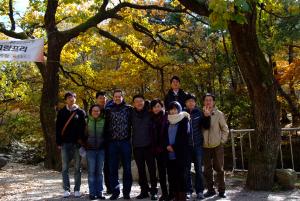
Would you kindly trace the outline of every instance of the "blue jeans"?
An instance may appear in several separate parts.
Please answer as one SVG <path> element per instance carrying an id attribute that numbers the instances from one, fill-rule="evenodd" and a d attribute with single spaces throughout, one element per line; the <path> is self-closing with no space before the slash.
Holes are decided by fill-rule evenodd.
<path id="1" fill-rule="evenodd" d="M 109 143 L 109 149 L 108 147 L 109 155 L 109 170 L 110 170 L 109 174 L 111 189 L 113 194 L 118 195 L 120 194 L 120 186 L 118 174 L 119 164 L 120 159 L 123 169 L 123 195 L 129 195 L 131 190 L 132 182 L 131 165 L 131 161 L 132 149 L 130 141 L 126 140 L 121 140 L 123 141 L 113 141 Z"/>
<path id="2" fill-rule="evenodd" d="M 104 149 L 100 149 L 102 150 L 87 150 L 86 156 L 88 168 L 88 178 L 89 194 L 95 196 L 97 196 L 102 195 L 103 187 L 103 172 L 104 160 L 105 154 Z"/>
<path id="3" fill-rule="evenodd" d="M 203 148 L 199 146 L 198 146 L 194 148 L 191 146 L 189 146 L 189 153 L 187 156 L 187 160 L 188 164 L 187 169 L 187 192 L 192 194 L 193 190 L 191 174 L 191 163 L 194 162 L 194 167 L 196 175 L 195 180 L 195 190 L 197 194 L 199 193 L 203 193 L 204 188 L 203 183 L 202 161 L 203 159 Z"/>
<path id="4" fill-rule="evenodd" d="M 80 145 L 72 143 L 64 143 L 62 146 L 61 150 L 62 166 L 62 167 L 63 189 L 66 191 L 70 191 L 70 187 L 69 170 L 69 166 L 72 159 L 74 159 L 75 164 L 74 162 L 75 169 L 74 176 L 75 182 L 74 191 L 80 191 L 81 179 L 81 158 L 79 152 Z"/>

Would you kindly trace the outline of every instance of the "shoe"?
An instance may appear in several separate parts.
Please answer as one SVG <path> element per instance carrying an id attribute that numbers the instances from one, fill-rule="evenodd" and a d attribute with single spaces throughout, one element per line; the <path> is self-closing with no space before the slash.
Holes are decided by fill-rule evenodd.
<path id="1" fill-rule="evenodd" d="M 66 198 L 70 197 L 71 193 L 69 191 L 65 191 L 63 195 L 64 198 Z"/>
<path id="2" fill-rule="evenodd" d="M 127 195 L 123 195 L 123 199 L 126 200 L 130 200 L 131 199 L 129 194 Z"/>
<path id="3" fill-rule="evenodd" d="M 109 189 L 107 189 L 106 192 L 106 194 L 111 195 L 109 194 L 113 194 L 113 192 Z"/>
<path id="4" fill-rule="evenodd" d="M 77 198 L 81 197 L 81 193 L 79 191 L 75 191 L 74 194 L 75 197 Z"/>
<path id="5" fill-rule="evenodd" d="M 159 201 L 168 201 L 168 195 L 164 195 L 164 194 L 160 196 Z"/>
<path id="6" fill-rule="evenodd" d="M 172 201 L 170 200 L 174 200 L 175 196 L 174 193 L 169 193 L 168 199 L 166 200 Z"/>
<path id="7" fill-rule="evenodd" d="M 226 196 L 225 192 L 219 192 L 218 196 L 222 198 L 226 198 Z"/>
<path id="8" fill-rule="evenodd" d="M 141 193 L 135 198 L 138 199 L 144 199 L 149 197 L 149 194 L 147 193 Z"/>
<path id="9" fill-rule="evenodd" d="M 106 199 L 103 195 L 102 193 L 101 193 L 97 195 L 97 198 L 101 200 L 105 200 Z"/>
<path id="10" fill-rule="evenodd" d="M 97 200 L 97 197 L 93 195 L 89 195 L 89 199 L 92 200 Z"/>
<path id="11" fill-rule="evenodd" d="M 112 194 L 112 196 L 108 199 L 112 200 L 115 200 L 119 198 L 119 194 Z"/>
<path id="12" fill-rule="evenodd" d="M 216 192 L 214 191 L 207 191 L 204 195 L 205 198 L 214 196 L 215 194 L 216 196 Z"/>
<path id="13" fill-rule="evenodd" d="M 151 200 L 157 200 L 158 198 L 157 194 L 152 194 L 151 196 Z"/>
<path id="14" fill-rule="evenodd" d="M 204 193 L 198 193 L 197 196 L 197 200 L 201 200 L 205 198 L 203 194 Z"/>
<path id="15" fill-rule="evenodd" d="M 191 199 L 192 197 L 192 193 L 188 192 L 187 194 L 186 192 L 186 199 Z"/>

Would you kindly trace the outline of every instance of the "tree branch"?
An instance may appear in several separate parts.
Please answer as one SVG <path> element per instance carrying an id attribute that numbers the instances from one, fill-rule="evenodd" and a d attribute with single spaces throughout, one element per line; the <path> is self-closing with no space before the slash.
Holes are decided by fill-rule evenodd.
<path id="1" fill-rule="evenodd" d="M 17 100 L 14 98 L 10 98 L 8 99 L 0 100 L 0 104 L 6 103 Z"/>
<path id="2" fill-rule="evenodd" d="M 115 13 L 116 13 L 122 9 L 125 8 L 132 8 L 140 10 L 157 10 L 176 13 L 180 13 L 185 12 L 185 9 L 179 9 L 163 7 L 156 5 L 142 5 L 134 4 L 127 2 L 124 2 L 120 3 L 112 9 L 110 10 L 113 11 Z"/>
<path id="3" fill-rule="evenodd" d="M 120 19 L 120 16 L 116 14 L 122 9 L 125 8 L 131 8 L 143 10 L 159 10 L 169 12 L 182 12 L 185 10 L 181 9 L 175 9 L 163 7 L 155 5 L 141 5 L 133 4 L 126 2 L 119 3 L 118 5 L 113 8 L 106 11 L 105 9 L 109 1 L 105 0 L 100 8 L 98 13 L 92 17 L 88 19 L 87 20 L 87 21 L 71 29 L 61 32 L 62 34 L 66 36 L 67 40 L 68 41 L 75 37 L 77 37 L 80 33 L 84 32 L 90 28 L 95 27 L 101 22 L 107 19 L 112 18 Z"/>
<path id="4" fill-rule="evenodd" d="M 18 39 L 27 39 L 28 37 L 26 33 L 24 32 L 16 33 L 15 31 L 11 30 L 7 30 L 2 22 L 1 24 L 0 22 L 0 32 L 6 35 L 7 36 Z"/>
<path id="5" fill-rule="evenodd" d="M 272 10 L 267 10 L 265 6 L 265 3 L 259 3 L 257 4 L 259 8 L 269 14 L 274 16 L 278 18 L 287 19 L 288 19 L 299 16 L 300 15 L 298 15 L 282 16 L 273 12 Z"/>
<path id="6" fill-rule="evenodd" d="M 161 70 L 161 68 L 157 66 L 154 65 L 145 58 L 140 54 L 131 47 L 133 46 L 131 46 L 125 42 L 114 36 L 110 33 L 99 28 L 98 29 L 98 33 L 104 37 L 108 39 L 109 39 L 114 42 L 120 46 L 121 46 L 122 50 L 126 50 L 127 49 L 135 56 L 143 62 L 149 66 L 153 69 L 157 70 Z"/>
<path id="7" fill-rule="evenodd" d="M 178 1 L 188 9 L 195 13 L 203 16 L 207 16 L 208 17 L 211 12 L 208 8 L 207 1 L 205 0 L 180 0 Z"/>
<path id="8" fill-rule="evenodd" d="M 100 11 L 104 12 L 105 11 L 107 6 L 109 2 L 109 0 L 103 0 L 103 2 L 100 8 Z"/>
<path id="9" fill-rule="evenodd" d="M 65 70 L 61 64 L 59 63 L 58 62 L 60 70 L 64 73 L 62 74 L 67 78 L 68 78 L 78 86 L 83 87 L 87 89 L 93 90 L 94 91 L 98 91 L 98 90 L 90 86 L 88 86 L 85 82 L 85 78 L 84 80 L 83 76 L 78 73 L 74 72 L 72 72 Z M 79 77 L 80 81 L 80 82 L 77 81 L 75 77 L 72 76 L 74 75 L 78 77 Z"/>
<path id="10" fill-rule="evenodd" d="M 9 30 L 14 31 L 15 31 L 16 25 L 15 27 L 15 22 L 13 14 L 13 0 L 9 0 L 9 13 L 8 14 L 10 19 L 11 25 L 11 29 Z"/>

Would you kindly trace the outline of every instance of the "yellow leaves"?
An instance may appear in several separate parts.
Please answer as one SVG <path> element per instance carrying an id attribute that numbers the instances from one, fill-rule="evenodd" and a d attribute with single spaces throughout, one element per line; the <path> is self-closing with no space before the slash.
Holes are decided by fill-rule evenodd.
<path id="1" fill-rule="evenodd" d="M 277 80 L 281 83 L 279 84 L 286 84 L 290 82 L 296 83 L 300 83 L 300 59 L 296 59 L 290 64 L 289 65 L 287 61 L 277 61 L 276 64 L 276 69 L 277 75 L 275 75 Z"/>

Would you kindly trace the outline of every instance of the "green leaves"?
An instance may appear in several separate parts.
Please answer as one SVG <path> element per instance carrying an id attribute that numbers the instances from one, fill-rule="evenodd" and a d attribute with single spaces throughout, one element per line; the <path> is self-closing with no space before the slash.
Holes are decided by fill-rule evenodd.
<path id="1" fill-rule="evenodd" d="M 213 27 L 223 29 L 227 27 L 227 22 L 230 21 L 235 21 L 240 24 L 247 23 L 245 16 L 245 14 L 251 10 L 250 6 L 246 0 L 212 0 L 210 1 L 209 2 L 209 8 L 212 12 L 209 17 L 211 24 Z"/>

